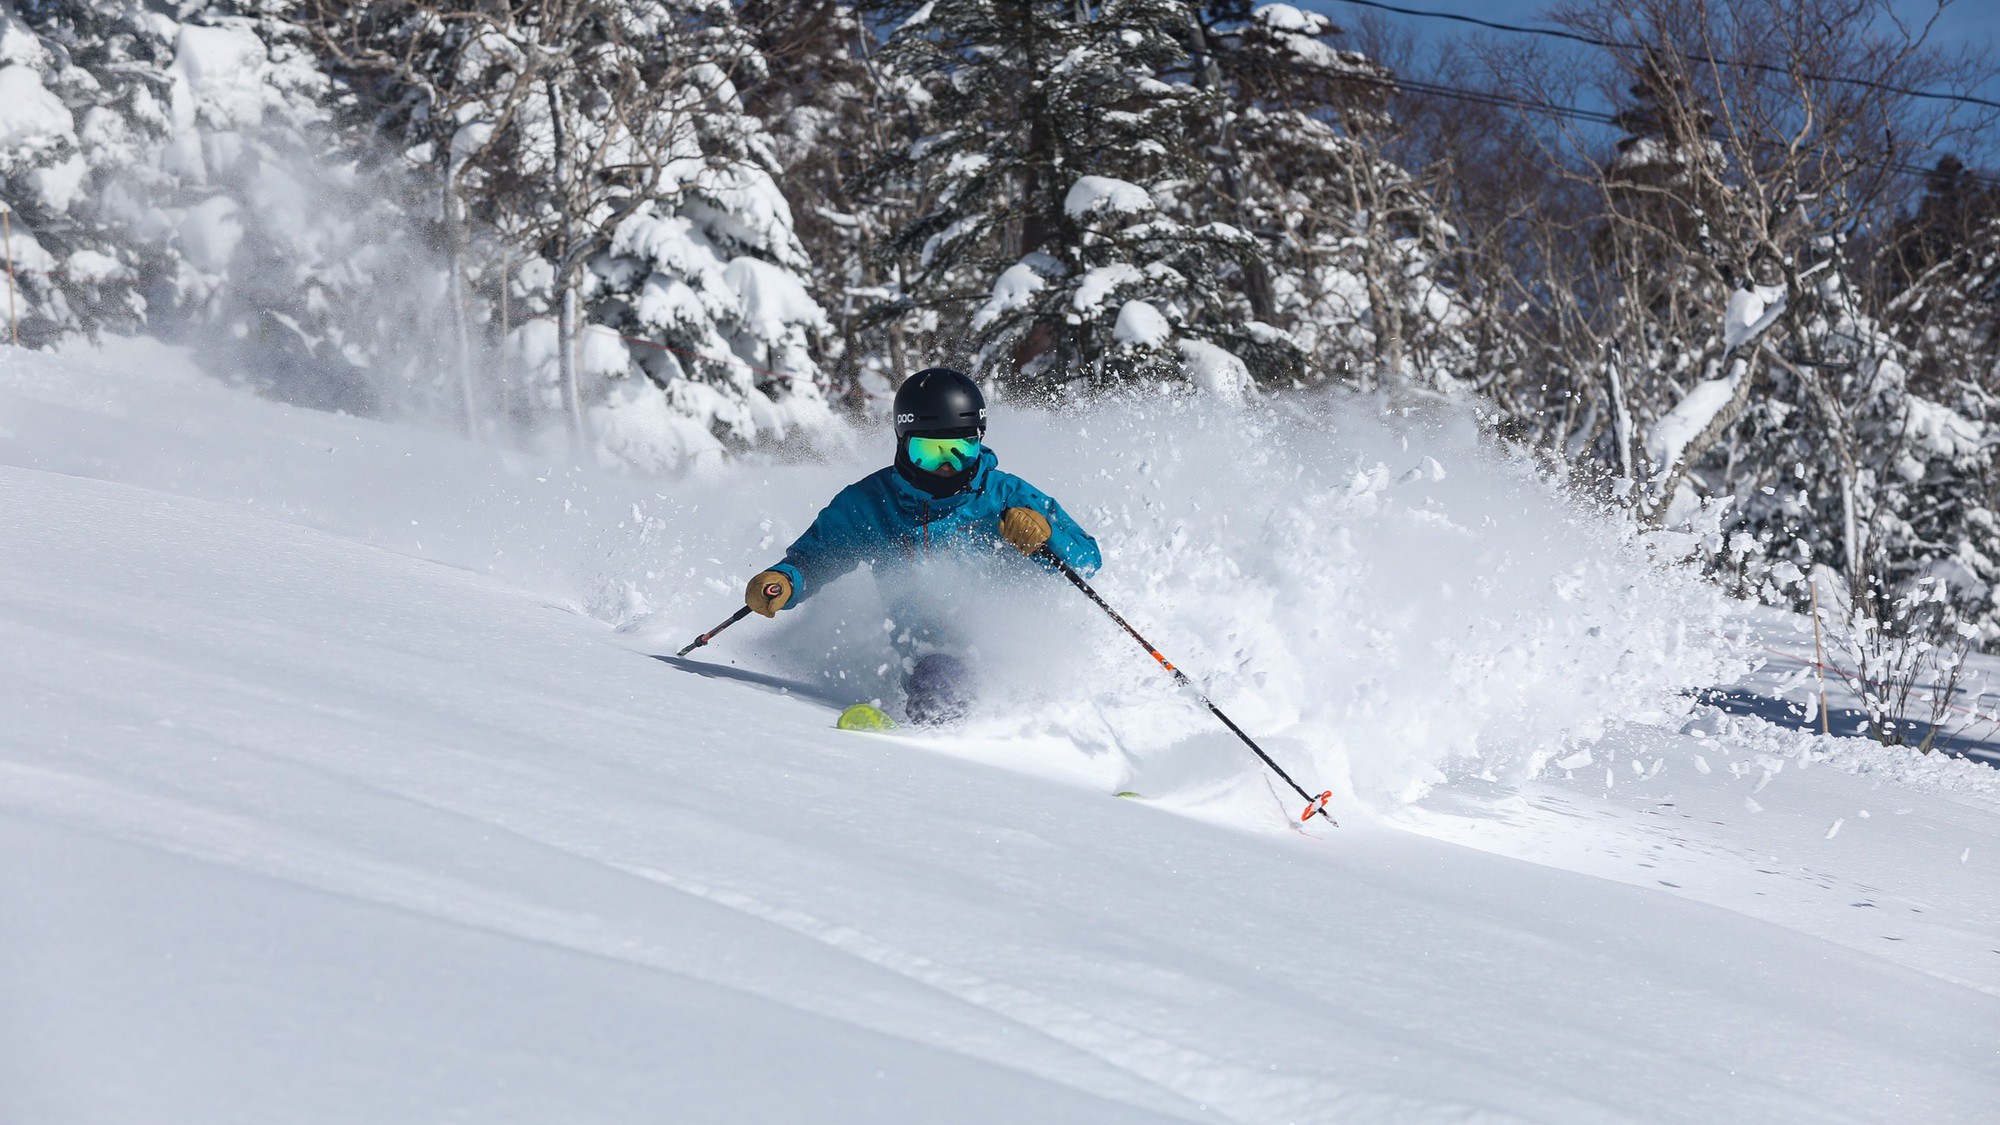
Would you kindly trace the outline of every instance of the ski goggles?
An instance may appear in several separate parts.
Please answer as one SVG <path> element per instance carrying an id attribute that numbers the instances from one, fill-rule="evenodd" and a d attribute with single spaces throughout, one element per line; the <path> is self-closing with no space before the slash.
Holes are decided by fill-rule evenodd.
<path id="1" fill-rule="evenodd" d="M 982 442 L 976 437 L 943 438 L 911 437 L 906 440 L 907 456 L 911 463 L 921 470 L 935 472 L 944 469 L 961 472 L 974 464 L 980 452 Z"/>

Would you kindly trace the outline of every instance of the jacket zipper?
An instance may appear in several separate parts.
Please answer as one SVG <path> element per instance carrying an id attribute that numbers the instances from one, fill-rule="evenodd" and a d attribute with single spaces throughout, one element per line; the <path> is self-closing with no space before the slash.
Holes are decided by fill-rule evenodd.
<path id="1" fill-rule="evenodd" d="M 923 546 L 925 555 L 930 554 L 930 544 L 929 525 L 931 517 L 930 510 L 930 503 L 927 498 L 923 503 Z"/>

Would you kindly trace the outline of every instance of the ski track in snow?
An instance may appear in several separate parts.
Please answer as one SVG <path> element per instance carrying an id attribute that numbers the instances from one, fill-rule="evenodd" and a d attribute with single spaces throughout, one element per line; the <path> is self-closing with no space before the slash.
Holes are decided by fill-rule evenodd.
<path id="1" fill-rule="evenodd" d="M 829 923 L 797 910 L 777 907 L 745 894 L 703 887 L 662 872 L 635 868 L 634 873 L 790 930 L 986 1010 L 993 1011 L 1145 1079 L 1204 1108 L 1213 1107 L 1237 1120 L 1393 1120 L 1417 1118 L 1496 1122 L 1516 1119 L 1467 1107 L 1446 1107 L 1411 1099 L 1359 1094 L 1332 1087 L 1326 1081 L 1287 1077 L 1275 1078 L 1099 1017 L 1058 1000 L 933 961 L 882 942 L 852 928 Z"/>
<path id="2" fill-rule="evenodd" d="M 768 555 L 758 540 L 689 541 L 628 509 L 669 485 L 569 472 L 420 433 L 265 404 L 114 349 L 95 362 L 0 353 L 0 712 L 0 973 L 0 1121 L 579 1120 L 1981 1121 L 2000 1100 L 1999 786 L 1967 764 L 1919 762 L 1702 711 L 1608 728 L 1539 753 L 1383 763 L 1391 787 L 1433 771 L 1413 801 L 1349 803 L 1340 831 L 1294 832 L 1253 758 L 1167 693 L 986 725 L 959 740 L 833 733 L 825 700 L 781 695 L 790 668 L 753 671 L 768 641 L 704 652 L 743 675 L 692 676 L 641 654 L 735 596 L 710 554 Z M 624 611 L 625 633 L 570 611 L 647 603 L 629 580 L 648 569 L 693 575 L 671 623 Z M 1353 712 L 1369 723 L 1412 682 L 1386 674 Z M 1470 655 L 1451 675 L 1474 694 L 1514 689 L 1473 675 Z M 1288 740 L 1279 752 L 1307 769 L 1337 765 Z M 818 470 L 769 467 L 797 488 L 818 487 Z M 833 600 L 824 615 L 865 623 L 863 603 Z M 1165 620 L 1196 641 L 1202 611 Z M 1105 795 L 1136 780 L 1147 802 Z"/>

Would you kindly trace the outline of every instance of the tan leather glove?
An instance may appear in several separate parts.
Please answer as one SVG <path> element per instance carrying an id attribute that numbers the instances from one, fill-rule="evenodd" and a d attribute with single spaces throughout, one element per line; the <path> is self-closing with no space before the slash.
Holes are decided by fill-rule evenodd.
<path id="1" fill-rule="evenodd" d="M 1025 555 L 1032 555 L 1046 543 L 1052 532 L 1051 524 L 1044 515 L 1030 508 L 1015 507 L 1004 510 L 999 523 L 999 531 L 1001 538 Z"/>
<path id="2" fill-rule="evenodd" d="M 784 573 L 773 570 L 766 570 L 753 577 L 746 588 L 745 603 L 754 611 L 768 618 L 772 617 L 788 603 L 793 593 L 792 583 Z"/>

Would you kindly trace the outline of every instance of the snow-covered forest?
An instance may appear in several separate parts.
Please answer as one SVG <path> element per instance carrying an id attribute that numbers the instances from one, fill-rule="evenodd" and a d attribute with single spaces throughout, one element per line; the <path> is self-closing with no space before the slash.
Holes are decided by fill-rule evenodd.
<path id="1" fill-rule="evenodd" d="M 2000 61 L 1926 0 L 1559 0 L 1544 10 L 1452 0 L 0 0 L 0 1111 L 3 1125 L 547 1122 L 1981 1123 L 2000 1101 Z M 974 698 L 938 724 L 911 705 L 924 660 L 959 657 Z M 934 376 L 950 409 L 889 404 Z"/>
<path id="2" fill-rule="evenodd" d="M 444 422 L 488 442 L 569 442 L 601 461 L 659 474 L 759 447 L 824 445 L 917 366 L 954 362 L 1015 399 L 1062 401 L 1137 382 L 1229 397 L 1335 383 L 1407 396 L 1477 396 L 1491 430 L 1645 528 L 1689 533 L 1684 548 L 1736 593 L 1799 607 L 1820 588 L 1881 630 L 1987 645 L 2000 637 L 1995 371 L 2000 359 L 2000 180 L 1976 170 L 1995 111 L 1967 93 L 1993 72 L 1993 59 L 1956 49 L 1880 0 L 1572 0 L 1549 14 L 1569 40 L 1513 37 L 1421 53 L 1387 32 L 1285 4 L 1132 0 L 994 5 L 981 0 L 595 0 L 479 5 L 281 0 L 230 3 L 16 0 L 0 13 L 0 197 L 11 211 L 11 330 L 26 347 L 131 330 L 196 342 L 217 372 L 291 402 Z"/>

